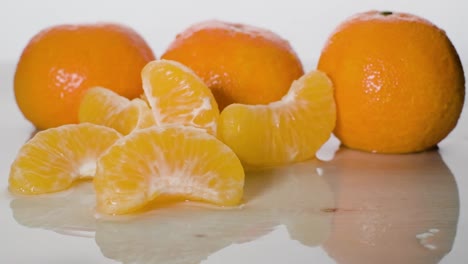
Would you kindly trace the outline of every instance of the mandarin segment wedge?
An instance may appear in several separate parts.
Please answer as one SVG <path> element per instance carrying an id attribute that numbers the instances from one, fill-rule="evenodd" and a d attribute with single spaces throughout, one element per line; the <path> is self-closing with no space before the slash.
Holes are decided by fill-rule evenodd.
<path id="1" fill-rule="evenodd" d="M 99 87 L 95 87 L 89 89 L 84 95 L 81 101 L 79 111 L 79 121 L 82 123 L 87 122 L 95 124 L 107 126 L 115 129 L 124 135 L 130 134 L 133 130 L 149 127 L 155 124 L 153 116 L 149 107 L 144 100 L 137 98 L 130 100 L 120 95 L 109 89 Z"/>
<path id="2" fill-rule="evenodd" d="M 217 104 L 211 91 L 205 84 L 192 70 L 178 62 L 166 60 L 159 60 L 148 63 L 142 70 L 142 78 L 144 94 L 153 112 L 156 124 L 160 126 L 165 125 L 182 125 L 191 126 L 203 129 L 211 134 L 215 135 L 219 116 L 219 112 Z"/>
<path id="3" fill-rule="evenodd" d="M 98 157 L 118 139 L 122 136 L 113 129 L 103 126 L 86 123 L 82 124 L 71 124 L 45 130 L 39 132 L 20 149 L 18 154 L 11 166 L 9 178 L 9 187 L 12 192 L 23 194 L 38 194 L 55 192 L 67 189 L 76 180 L 94 177 Z"/>
<path id="4" fill-rule="evenodd" d="M 219 123 L 219 136 L 222 141 L 231 147 L 245 165 L 249 167 L 264 167 L 281 165 L 306 160 L 314 157 L 317 150 L 328 140 L 335 125 L 336 111 L 333 96 L 333 87 L 331 82 L 325 74 L 319 71 L 312 71 L 293 83 L 288 93 L 279 101 L 264 105 L 256 105 L 234 104 L 228 106 L 221 113 Z"/>
<path id="5" fill-rule="evenodd" d="M 94 87 L 87 90 L 84 94 L 82 99 L 81 99 L 78 117 L 80 123 L 87 122 L 106 126 L 110 126 L 113 120 L 112 118 L 128 106 L 130 101 L 129 99 L 118 94 L 114 92 L 109 89 L 102 87 Z"/>
<path id="6" fill-rule="evenodd" d="M 244 180 L 244 170 L 239 160 L 232 150 L 213 136 L 200 129 L 182 126 L 169 126 L 159 127 L 154 127 L 138 130 L 116 142 L 98 161 L 96 174 L 94 181 L 97 199 L 97 211 L 108 214 L 124 214 L 136 211 L 155 201 L 161 199 L 201 201 L 223 206 L 232 206 L 238 204 L 242 199 Z"/>
<path id="7" fill-rule="evenodd" d="M 124 135 L 129 134 L 135 130 L 140 129 L 147 128 L 155 125 L 153 114 L 146 101 L 136 98 L 131 100 L 128 106 L 115 117 L 111 125 L 111 127 L 115 129 Z"/>

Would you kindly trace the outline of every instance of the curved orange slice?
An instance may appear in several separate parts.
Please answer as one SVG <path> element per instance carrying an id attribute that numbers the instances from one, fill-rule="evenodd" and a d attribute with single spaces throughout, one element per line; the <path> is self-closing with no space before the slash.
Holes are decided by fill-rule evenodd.
<path id="1" fill-rule="evenodd" d="M 213 136 L 200 129 L 182 126 L 170 126 L 158 127 L 153 127 L 136 131 L 118 141 L 98 160 L 96 175 L 94 181 L 97 198 L 97 207 L 99 211 L 109 214 L 123 214 L 135 211 L 155 200 L 161 199 L 202 201 L 218 205 L 232 206 L 239 203 L 243 194 L 244 174 L 243 168 L 237 156 L 225 145 Z"/>
<path id="2" fill-rule="evenodd" d="M 211 91 L 199 77 L 191 70 L 178 62 L 166 60 L 157 60 L 149 63 L 143 68 L 142 73 L 143 90 L 154 115 L 155 121 L 157 125 L 180 125 L 191 126 L 203 129 L 211 134 L 216 135 L 217 121 L 219 117 L 219 112 L 217 104 Z"/>
<path id="3" fill-rule="evenodd" d="M 140 129 L 147 128 L 155 125 L 153 115 L 146 101 L 136 98 L 131 100 L 129 104 L 125 109 L 115 116 L 110 126 L 118 131 L 124 135 L 128 135 L 135 130 Z"/>
<path id="4" fill-rule="evenodd" d="M 130 134 L 133 130 L 149 127 L 155 124 L 153 117 L 148 105 L 144 100 L 137 98 L 130 101 L 129 99 L 120 95 L 109 89 L 98 87 L 94 87 L 86 91 L 81 101 L 79 111 L 79 119 L 80 123 L 88 122 L 95 124 L 107 126 L 115 129 L 124 135 Z"/>
<path id="5" fill-rule="evenodd" d="M 233 104 L 228 106 L 222 111 L 219 121 L 219 136 L 221 140 L 231 147 L 245 165 L 253 167 L 259 167 L 281 165 L 313 158 L 320 147 L 328 140 L 335 125 L 336 115 L 332 83 L 324 73 L 317 71 L 312 71 L 293 83 L 288 93 L 279 101 L 264 105 L 255 105 Z"/>
<path id="6" fill-rule="evenodd" d="M 93 178 L 95 173 L 97 158 L 121 136 L 116 130 L 107 127 L 86 123 L 84 124 L 77 124 L 65 125 L 39 132 L 20 149 L 18 154 L 11 166 L 9 178 L 9 187 L 11 191 L 24 194 L 38 194 L 54 192 L 66 189 L 71 186 L 74 181 L 85 178 Z"/>

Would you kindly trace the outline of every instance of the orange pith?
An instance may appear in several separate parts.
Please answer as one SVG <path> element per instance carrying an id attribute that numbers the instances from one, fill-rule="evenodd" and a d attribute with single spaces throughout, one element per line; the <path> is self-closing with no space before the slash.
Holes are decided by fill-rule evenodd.
<path id="1" fill-rule="evenodd" d="M 221 114 L 219 124 L 219 136 L 221 140 L 231 147 L 245 165 L 253 167 L 259 167 L 281 165 L 313 158 L 317 150 L 328 140 L 335 125 L 335 104 L 333 98 L 333 87 L 326 75 L 316 70 L 305 75 L 292 84 L 289 92 L 279 101 L 264 105 L 253 105 L 233 104 L 225 108 Z"/>
<path id="2" fill-rule="evenodd" d="M 177 199 L 185 199 L 208 202 L 213 204 L 230 206 L 238 204 L 242 197 L 244 178 L 244 173 L 241 163 L 234 153 L 225 145 L 214 137 L 200 129 L 180 126 L 168 126 L 164 127 L 153 127 L 135 131 L 117 142 L 102 156 L 98 162 L 96 175 L 94 181 L 97 198 L 97 207 L 100 212 L 111 214 L 122 214 L 132 212 L 142 208 L 149 203 L 161 197 Z"/>
<path id="3" fill-rule="evenodd" d="M 122 134 L 126 135 L 132 132 L 133 130 L 145 128 L 155 124 L 153 116 L 147 104 L 144 100 L 137 98 L 130 100 L 108 89 L 99 87 L 94 87 L 86 91 L 80 104 L 79 113 L 79 119 L 80 123 L 87 122 L 95 124 L 107 126 L 115 129 Z"/>
<path id="4" fill-rule="evenodd" d="M 335 97 L 337 105 L 337 124 L 334 134 L 348 147 L 372 152 L 391 153 L 405 153 L 421 151 L 429 149 L 446 137 L 455 126 L 463 107 L 465 92 L 463 68 L 456 51 L 445 32 L 430 22 L 414 15 L 401 13 L 371 11 L 357 14 L 342 23 L 329 38 L 323 50 L 317 67 L 329 75 L 335 86 Z"/>
<path id="5" fill-rule="evenodd" d="M 163 59 L 179 61 L 190 68 L 202 78 L 212 91 L 218 103 L 220 110 L 232 103 L 259 104 L 264 104 L 278 100 L 287 92 L 292 82 L 304 74 L 301 62 L 288 42 L 276 34 L 268 30 L 247 25 L 217 21 L 206 21 L 194 25 L 190 27 L 176 37 L 162 56 Z"/>
<path id="6" fill-rule="evenodd" d="M 218 107 L 213 95 L 210 90 L 198 76 L 191 70 L 178 62 L 165 60 L 159 60 L 148 63 L 141 72 L 145 97 L 148 102 L 153 113 L 155 122 L 157 126 L 170 125 L 182 125 L 191 126 L 203 129 L 212 134 L 216 134 L 217 122 L 219 115 Z"/>
<path id="7" fill-rule="evenodd" d="M 76 125 L 74 124 L 57 127 L 39 132 L 19 150 L 19 152 L 11 167 L 9 179 L 9 186 L 10 190 L 16 193 L 27 194 L 38 194 L 54 192 L 66 189 L 75 181 L 81 179 L 94 177 L 97 158 L 118 139 L 121 137 L 119 133 L 113 129 L 92 124 L 85 123 Z"/>
<path id="8" fill-rule="evenodd" d="M 128 98 L 138 97 L 142 92 L 140 74 L 141 68 L 148 62 L 155 59 L 149 46 L 138 33 L 127 27 L 115 24 L 84 24 L 82 25 L 59 25 L 48 28 L 35 35 L 25 48 L 19 60 L 15 73 L 14 86 L 16 101 L 25 118 L 32 122 L 39 129 L 44 129 L 61 125 L 78 122 L 78 108 L 83 92 L 91 87 L 102 86 L 113 90 L 119 94 Z"/>

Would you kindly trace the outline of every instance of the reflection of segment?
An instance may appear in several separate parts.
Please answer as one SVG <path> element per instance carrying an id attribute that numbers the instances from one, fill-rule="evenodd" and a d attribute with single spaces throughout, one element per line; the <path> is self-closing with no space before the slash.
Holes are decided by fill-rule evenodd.
<path id="1" fill-rule="evenodd" d="M 212 253 L 233 243 L 240 243 L 250 241 L 271 232 L 277 225 L 286 225 L 292 238 L 308 246 L 318 245 L 327 238 L 330 230 L 330 216 L 326 209 L 334 207 L 333 196 L 326 182 L 317 172 L 318 160 L 291 166 L 247 174 L 245 193 L 245 205 L 238 208 L 222 210 L 214 208 L 193 206 L 183 203 L 160 208 L 141 216 L 121 221 L 98 221 L 97 226 L 94 217 L 95 197 L 91 183 L 77 184 L 74 188 L 66 192 L 40 196 L 15 198 L 10 204 L 16 221 L 24 226 L 42 228 L 70 235 L 92 235 L 92 231 L 96 230 L 96 241 L 105 256 L 125 262 L 162 263 L 198 263 Z"/>
<path id="2" fill-rule="evenodd" d="M 442 257 L 451 250 L 456 231 L 459 211 L 458 191 L 454 178 L 437 151 L 433 151 L 410 155 L 378 155 L 343 149 L 336 155 L 335 159 L 326 165 L 325 172 L 335 194 L 336 208 L 333 229 L 331 235 L 324 245 L 325 250 L 340 264 L 359 263 L 397 263 L 420 264 L 438 263 Z"/>
<path id="3" fill-rule="evenodd" d="M 283 223 L 287 228 L 292 238 L 310 246 L 319 244 L 327 238 L 330 228 L 330 214 L 322 212 L 322 208 L 330 208 L 334 206 L 332 194 L 325 180 L 315 172 L 318 162 L 314 161 L 272 170 L 253 173 L 246 176 L 245 205 L 238 208 L 223 210 L 191 206 L 187 204 L 179 204 L 164 208 L 160 208 L 146 215 L 127 221 L 110 221 L 102 220 L 97 223 L 96 241 L 105 256 L 127 263 L 198 263 L 212 253 L 233 243 L 239 243 L 253 240 L 270 232 L 275 227 Z"/>
<path id="4" fill-rule="evenodd" d="M 10 204 L 15 220 L 22 225 L 30 227 L 49 229 L 61 233 L 83 236 L 93 236 L 96 226 L 94 217 L 95 197 L 91 182 L 84 182 L 75 185 L 71 190 L 64 192 L 49 195 L 33 196 L 26 196 L 12 200 Z"/>
<path id="5" fill-rule="evenodd" d="M 292 239 L 298 240 L 302 243 L 306 245 L 312 246 L 320 244 L 327 236 L 330 230 L 330 216 L 325 209 L 334 207 L 333 195 L 330 190 L 330 188 L 322 176 L 316 172 L 322 169 L 317 167 L 322 163 L 316 161 L 311 161 L 304 163 L 300 163 L 275 169 L 247 175 L 246 180 L 246 184 L 245 197 L 248 202 L 247 210 L 254 215 L 260 212 L 269 212 L 268 218 L 287 226 Z"/>

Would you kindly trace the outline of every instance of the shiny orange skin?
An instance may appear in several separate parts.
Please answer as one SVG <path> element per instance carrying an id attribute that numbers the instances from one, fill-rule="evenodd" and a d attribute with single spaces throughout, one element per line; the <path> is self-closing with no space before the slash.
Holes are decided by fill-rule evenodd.
<path id="1" fill-rule="evenodd" d="M 304 74 L 303 68 L 299 59 L 288 42 L 276 34 L 267 30 L 247 25 L 230 23 L 219 21 L 206 21 L 194 25 L 179 34 L 162 56 L 163 59 L 179 61 L 195 71 L 211 89 L 221 110 L 226 106 L 233 103 L 256 104 L 265 104 L 281 99 L 287 92 L 292 82 Z"/>
<path id="2" fill-rule="evenodd" d="M 411 14 L 371 11 L 355 15 L 342 23 L 329 38 L 321 54 L 317 68 L 327 73 L 335 85 L 335 98 L 337 106 L 337 123 L 334 133 L 345 146 L 365 151 L 385 153 L 406 153 L 423 151 L 433 147 L 450 133 L 456 125 L 463 107 L 465 91 L 465 83 L 462 65 L 455 49 L 445 32 L 430 22 Z"/>
<path id="3" fill-rule="evenodd" d="M 78 109 L 80 100 L 84 91 L 93 86 L 100 86 L 108 88 L 128 98 L 134 98 L 142 94 L 142 88 L 140 72 L 144 65 L 155 58 L 149 46 L 139 34 L 127 27 L 115 24 L 83 24 L 81 25 L 59 25 L 48 28 L 40 32 L 32 38 L 23 51 L 17 66 L 14 79 L 14 88 L 16 101 L 25 118 L 32 122 L 39 129 L 45 129 L 65 124 L 78 122 Z"/>

